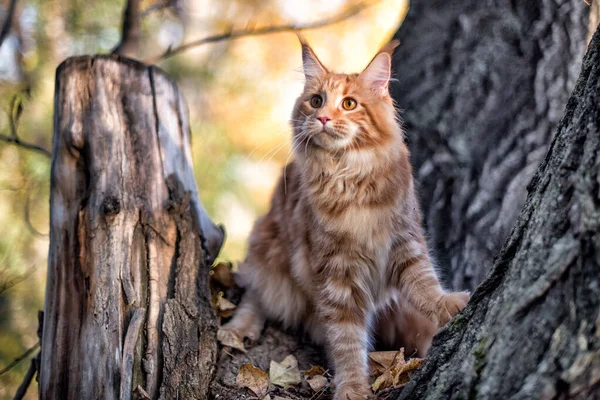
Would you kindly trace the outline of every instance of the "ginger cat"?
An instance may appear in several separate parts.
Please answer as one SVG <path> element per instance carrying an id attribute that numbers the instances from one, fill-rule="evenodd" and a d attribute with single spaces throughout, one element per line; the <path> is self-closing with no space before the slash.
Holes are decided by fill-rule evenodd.
<path id="1" fill-rule="evenodd" d="M 335 400 L 364 399 L 371 393 L 368 382 L 368 351 L 374 337 L 394 347 L 405 346 L 407 355 L 414 350 L 421 356 L 425 354 L 436 331 L 464 307 L 468 300 L 468 293 L 444 291 L 429 256 L 421 225 L 421 217 L 415 192 L 408 150 L 388 87 L 394 42 L 383 48 L 361 74 L 337 74 L 325 68 L 304 39 L 300 37 L 305 78 L 304 91 L 296 102 L 291 119 L 295 160 L 287 165 L 273 197 L 270 211 L 256 222 L 251 236 L 247 258 L 240 266 L 236 279 L 246 291 L 233 319 L 218 331 L 220 340 L 232 335 L 238 338 L 258 339 L 266 319 L 280 320 L 286 327 L 304 327 L 315 342 L 324 344 L 335 370 Z"/>

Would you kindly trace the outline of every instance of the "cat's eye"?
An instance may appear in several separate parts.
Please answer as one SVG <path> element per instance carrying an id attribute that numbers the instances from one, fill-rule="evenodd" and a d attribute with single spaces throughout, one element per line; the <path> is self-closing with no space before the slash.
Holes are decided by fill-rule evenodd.
<path id="1" fill-rule="evenodd" d="M 314 95 L 310 100 L 310 105 L 314 108 L 319 108 L 322 106 L 323 102 L 323 98 L 319 95 Z"/>
<path id="2" fill-rule="evenodd" d="M 352 110 L 356 108 L 357 104 L 356 100 L 355 100 L 351 98 L 345 98 L 342 102 L 342 107 L 346 110 Z"/>

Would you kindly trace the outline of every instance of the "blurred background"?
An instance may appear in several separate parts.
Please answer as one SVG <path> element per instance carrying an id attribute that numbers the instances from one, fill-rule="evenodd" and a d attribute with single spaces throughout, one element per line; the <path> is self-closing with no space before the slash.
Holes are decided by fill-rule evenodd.
<path id="1" fill-rule="evenodd" d="M 67 57 L 84 54 L 109 53 L 120 41 L 124 1 L 42 0 L 3 0 L 0 4 L 0 26 L 4 26 L 12 3 L 14 7 L 12 22 L 0 46 L 0 136 L 0 200 L 0 399 L 12 398 L 29 365 L 28 359 L 3 372 L 15 359 L 37 343 L 37 311 L 43 308 L 48 245 L 50 157 L 42 150 L 51 148 L 55 68 Z M 228 236 L 220 258 L 236 262 L 244 257 L 246 240 L 255 218 L 267 209 L 271 192 L 284 164 L 291 159 L 288 119 L 294 102 L 302 87 L 301 57 L 295 33 L 287 32 L 249 37 L 198 46 L 158 62 L 179 84 L 188 102 L 192 131 L 192 147 L 196 177 L 202 201 L 215 222 L 226 224 Z M 385 0 L 361 2 L 346 0 L 226 0 L 141 1 L 141 36 L 138 59 L 153 62 L 168 49 L 214 34 L 243 29 L 252 30 L 275 25 L 301 25 L 335 18 L 346 13 L 351 15 L 335 23 L 303 32 L 325 65 L 340 72 L 358 72 L 368 63 L 379 47 L 391 38 L 404 18 L 408 5 L 406 0 Z M 30 150 L 6 141 L 13 140 L 11 122 L 17 120 L 16 131 L 21 140 L 38 148 Z M 28 398 L 37 398 L 36 390 L 29 390 Z"/>

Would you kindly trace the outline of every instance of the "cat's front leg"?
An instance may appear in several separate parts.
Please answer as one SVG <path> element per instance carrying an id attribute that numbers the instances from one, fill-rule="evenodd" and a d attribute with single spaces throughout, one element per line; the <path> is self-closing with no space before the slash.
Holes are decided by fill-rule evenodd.
<path id="1" fill-rule="evenodd" d="M 398 288 L 405 298 L 419 311 L 423 314 L 439 328 L 443 326 L 466 306 L 470 295 L 466 292 L 447 292 L 442 288 L 432 262 L 428 254 L 424 240 L 414 239 L 396 246 L 392 252 L 391 274 Z"/>
<path id="2" fill-rule="evenodd" d="M 372 311 L 371 298 L 365 293 L 360 284 L 341 279 L 336 279 L 330 276 L 322 282 L 317 309 L 325 329 L 325 345 L 334 367 L 335 373 L 334 381 L 336 388 L 334 400 L 365 400 L 371 393 L 368 381 L 368 347 L 370 343 L 370 323 L 373 315 Z"/>

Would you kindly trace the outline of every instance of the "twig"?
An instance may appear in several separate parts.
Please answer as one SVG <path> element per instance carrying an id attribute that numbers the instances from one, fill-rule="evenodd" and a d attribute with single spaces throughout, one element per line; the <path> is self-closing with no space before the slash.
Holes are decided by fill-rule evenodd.
<path id="1" fill-rule="evenodd" d="M 37 343 L 20 356 L 18 357 L 6 367 L 0 371 L 0 376 L 1 376 L 10 370 L 26 358 L 40 346 L 40 345 L 39 341 Z"/>
<path id="2" fill-rule="evenodd" d="M 36 357 L 31 359 L 31 362 L 26 374 L 14 397 L 14 400 L 19 400 L 23 399 L 32 380 L 37 370 L 37 366 Z"/>
<path id="3" fill-rule="evenodd" d="M 167 0 L 168 1 L 160 1 L 150 6 L 143 11 L 140 14 L 142 18 L 146 17 L 149 14 L 155 11 L 158 11 L 162 9 L 167 8 L 169 7 L 171 2 Z"/>
<path id="4" fill-rule="evenodd" d="M 146 61 L 151 65 L 186 51 L 192 48 L 206 44 L 252 36 L 256 36 L 275 33 L 299 31 L 304 30 L 314 29 L 340 22 L 354 16 L 375 3 L 359 3 L 359 4 L 335 16 L 309 23 L 301 24 L 290 24 L 269 26 L 264 28 L 252 29 L 233 30 L 223 33 L 210 36 L 184 44 L 174 48 L 170 48 L 163 54 L 153 59 Z"/>
<path id="5" fill-rule="evenodd" d="M 1 285 L 0 283 L 0 295 L 7 290 L 13 287 L 27 279 L 33 272 L 36 269 L 32 266 L 24 273 L 11 279 L 7 278 Z"/>
<path id="6" fill-rule="evenodd" d="M 140 0 L 127 0 L 124 10 L 123 15 L 121 41 L 112 51 L 113 54 L 118 54 L 128 56 L 130 57 L 135 55 L 139 46 L 141 33 L 140 12 Z"/>
<path id="7" fill-rule="evenodd" d="M 5 142 L 12 143 L 25 149 L 36 151 L 50 158 L 51 158 L 51 152 L 43 147 L 30 143 L 23 141 L 17 136 L 8 136 L 4 134 L 0 134 L 0 140 Z"/>
<path id="8" fill-rule="evenodd" d="M 26 149 L 39 152 L 50 158 L 52 156 L 51 152 L 43 147 L 21 140 L 17 132 L 19 119 L 23 110 L 23 109 L 19 94 L 13 96 L 10 106 L 9 113 L 9 123 L 10 135 L 0 134 L 0 141 L 3 141 L 14 144 Z"/>
<path id="9" fill-rule="evenodd" d="M 384 389 L 375 394 L 368 397 L 369 400 L 385 400 L 389 398 L 389 395 L 394 394 L 399 394 L 399 391 L 407 384 L 401 384 L 403 385 L 394 386 Z"/>
<path id="10" fill-rule="evenodd" d="M 0 46 L 2 46 L 4 40 L 8 34 L 12 25 L 12 22 L 16 6 L 17 0 L 11 0 L 6 16 L 4 23 L 0 32 Z"/>
<path id="11" fill-rule="evenodd" d="M 33 225 L 30 219 L 30 197 L 28 192 L 26 195 L 25 207 L 24 210 L 24 216 L 25 222 L 29 230 L 35 235 L 43 237 L 48 237 L 49 235 L 50 234 L 45 234 L 38 231 Z"/>

